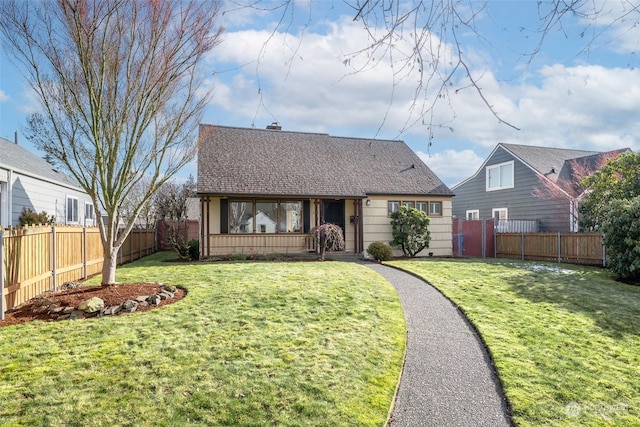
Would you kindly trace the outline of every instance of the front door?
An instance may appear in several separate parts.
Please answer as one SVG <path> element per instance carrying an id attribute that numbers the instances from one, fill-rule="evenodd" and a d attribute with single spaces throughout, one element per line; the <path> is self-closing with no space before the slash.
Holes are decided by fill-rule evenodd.
<path id="1" fill-rule="evenodd" d="M 345 234 L 345 200 L 323 200 L 322 208 L 322 215 L 323 223 L 332 223 L 340 226 L 343 231 L 343 239 Z"/>

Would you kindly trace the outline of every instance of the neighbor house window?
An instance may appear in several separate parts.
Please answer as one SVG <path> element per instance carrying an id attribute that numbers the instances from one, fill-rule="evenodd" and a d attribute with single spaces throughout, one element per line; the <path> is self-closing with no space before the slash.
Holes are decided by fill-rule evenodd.
<path id="1" fill-rule="evenodd" d="M 479 210 L 467 210 L 466 213 L 466 219 L 470 220 L 474 220 L 479 219 Z"/>
<path id="2" fill-rule="evenodd" d="M 78 199 L 74 197 L 67 196 L 66 211 L 66 223 L 78 223 Z"/>
<path id="3" fill-rule="evenodd" d="M 428 213 L 428 202 L 424 202 L 418 201 L 420 202 L 416 202 L 416 209 Z"/>
<path id="4" fill-rule="evenodd" d="M 229 233 L 249 233 L 253 231 L 253 202 L 249 201 L 231 201 L 229 208 Z"/>
<path id="5" fill-rule="evenodd" d="M 256 232 L 261 233 L 276 233 L 277 213 L 277 201 L 258 201 L 255 205 L 255 216 Z"/>
<path id="6" fill-rule="evenodd" d="M 301 233 L 303 226 L 302 201 L 259 200 L 255 201 L 231 201 L 229 205 L 229 233 Z"/>
<path id="7" fill-rule="evenodd" d="M 86 202 L 85 205 L 85 224 L 88 222 L 93 222 L 94 218 L 94 206 L 90 203 Z"/>
<path id="8" fill-rule="evenodd" d="M 410 208 L 415 208 L 415 202 L 411 201 L 403 201 L 402 204 L 404 206 L 406 206 Z"/>
<path id="9" fill-rule="evenodd" d="M 398 201 L 389 201 L 388 204 L 388 215 L 390 215 L 395 212 L 399 210 L 400 204 L 400 202 Z"/>
<path id="10" fill-rule="evenodd" d="M 285 233 L 298 233 L 302 232 L 303 225 L 302 206 L 302 201 L 294 201 L 292 202 L 281 202 L 279 205 L 279 215 L 278 213 L 279 221 L 278 232 Z"/>
<path id="11" fill-rule="evenodd" d="M 442 202 L 438 201 L 439 202 L 429 202 L 429 216 L 442 216 Z"/>
<path id="12" fill-rule="evenodd" d="M 508 208 L 493 208 L 492 211 L 492 216 L 494 219 L 498 219 L 500 221 L 504 221 L 508 220 Z"/>
<path id="13" fill-rule="evenodd" d="M 503 163 L 486 167 L 486 190 L 491 191 L 510 188 L 514 188 L 514 161 Z"/>

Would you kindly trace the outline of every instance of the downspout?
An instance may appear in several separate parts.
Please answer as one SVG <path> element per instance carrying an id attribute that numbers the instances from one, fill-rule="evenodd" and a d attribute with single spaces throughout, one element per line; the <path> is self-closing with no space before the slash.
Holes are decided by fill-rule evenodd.
<path id="1" fill-rule="evenodd" d="M 7 175 L 8 179 L 7 186 L 7 196 L 6 200 L 7 204 L 7 218 L 6 222 L 7 226 L 13 226 L 13 200 L 12 195 L 13 195 L 12 191 L 13 183 L 13 170 L 9 169 Z"/>

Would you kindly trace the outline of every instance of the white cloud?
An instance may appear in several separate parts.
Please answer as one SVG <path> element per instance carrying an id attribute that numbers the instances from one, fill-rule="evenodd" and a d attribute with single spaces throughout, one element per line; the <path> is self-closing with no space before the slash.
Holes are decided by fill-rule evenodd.
<path id="1" fill-rule="evenodd" d="M 4 91 L 0 90 L 0 102 L 6 102 L 10 100 L 10 98 Z"/>
<path id="2" fill-rule="evenodd" d="M 430 154 L 417 150 L 417 154 L 430 169 L 442 180 L 450 187 L 471 176 L 481 165 L 485 159 L 479 156 L 473 151 L 468 149 L 459 151 L 451 149 L 447 149 L 443 151 Z"/>
<path id="3" fill-rule="evenodd" d="M 377 56 L 374 67 L 365 66 L 366 57 L 358 57 L 346 62 L 349 53 L 357 51 L 368 44 L 366 32 L 349 17 L 327 23 L 323 31 L 289 34 L 250 30 L 226 33 L 224 42 L 214 50 L 211 60 L 217 70 L 233 70 L 216 75 L 211 123 L 247 125 L 254 123 L 260 128 L 278 119 L 286 130 L 330 132 L 335 135 L 390 138 L 405 130 L 401 136 L 449 186 L 472 175 L 494 146 L 500 142 L 602 151 L 625 147 L 640 149 L 640 122 L 636 119 L 640 106 L 640 70 L 587 65 L 572 66 L 553 64 L 530 70 L 517 81 L 503 82 L 498 80 L 482 52 L 472 52 L 475 67 L 471 70 L 487 102 L 500 117 L 495 117 L 473 87 L 464 80 L 453 80 L 447 97 L 439 99 L 433 111 L 433 126 L 421 122 L 421 105 L 414 104 L 417 75 L 414 69 L 394 85 L 393 70 L 387 57 Z M 520 131 L 500 123 L 499 118 L 517 127 Z M 408 48 L 399 41 L 395 53 Z M 431 136 L 429 155 L 424 153 Z M 231 117 L 232 123 L 221 121 Z"/>

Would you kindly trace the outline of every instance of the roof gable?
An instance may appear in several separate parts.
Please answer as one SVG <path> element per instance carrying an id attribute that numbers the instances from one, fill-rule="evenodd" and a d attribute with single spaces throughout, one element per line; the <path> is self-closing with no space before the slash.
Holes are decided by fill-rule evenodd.
<path id="1" fill-rule="evenodd" d="M 13 170 L 20 173 L 39 178 L 52 183 L 73 188 L 81 191 L 77 182 L 69 176 L 59 171 L 45 160 L 30 152 L 23 147 L 3 138 L 0 138 L 0 151 L 2 154 L 0 157 L 0 167 Z"/>
<path id="2" fill-rule="evenodd" d="M 475 174 L 453 187 L 454 190 L 475 177 L 483 171 L 487 165 L 491 164 L 491 161 L 496 152 L 501 149 L 504 150 L 524 165 L 528 167 L 536 173 L 545 177 L 555 183 L 561 178 L 567 179 L 572 172 L 572 170 L 569 165 L 571 161 L 576 160 L 585 159 L 590 162 L 594 162 L 602 156 L 630 150 L 627 148 L 604 153 L 595 151 L 566 149 L 525 145 L 499 143 L 494 149 L 476 172 Z"/>
<path id="3" fill-rule="evenodd" d="M 369 194 L 453 195 L 450 191 L 403 141 L 332 137 L 327 134 L 201 125 L 200 130 L 201 143 L 198 155 L 198 193 L 239 195 L 302 196 L 331 197 L 365 197 Z"/>

